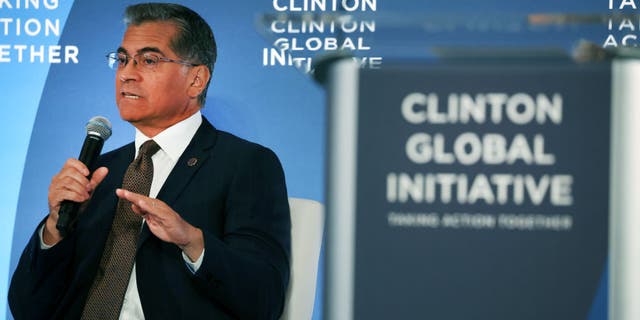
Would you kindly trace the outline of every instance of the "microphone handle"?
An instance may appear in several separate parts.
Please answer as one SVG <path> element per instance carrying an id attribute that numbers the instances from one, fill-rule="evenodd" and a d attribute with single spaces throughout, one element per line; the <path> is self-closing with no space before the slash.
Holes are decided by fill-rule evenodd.
<path id="1" fill-rule="evenodd" d="M 81 204 L 70 200 L 64 200 L 61 204 L 58 212 L 59 216 L 56 226 L 62 237 L 65 237 L 75 229 L 79 209 Z M 104 144 L 104 140 L 99 136 L 88 134 L 85 139 L 78 160 L 86 165 L 90 172 L 94 171 L 94 166 Z M 91 172 L 87 178 L 91 179 Z"/>

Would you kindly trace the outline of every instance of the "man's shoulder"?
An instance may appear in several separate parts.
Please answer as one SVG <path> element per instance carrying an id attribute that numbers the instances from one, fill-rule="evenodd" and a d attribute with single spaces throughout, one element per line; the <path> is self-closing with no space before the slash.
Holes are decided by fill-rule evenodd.
<path id="1" fill-rule="evenodd" d="M 238 152 L 257 152 L 270 150 L 270 149 L 258 143 L 250 141 L 246 139 L 237 136 L 231 133 L 221 130 L 217 130 L 218 138 L 217 144 L 222 147 L 232 149 Z"/>
<path id="2" fill-rule="evenodd" d="M 216 147 L 214 152 L 221 152 L 228 156 L 230 156 L 238 161 L 242 161 L 242 159 L 250 161 L 261 160 L 274 161 L 279 163 L 279 160 L 276 154 L 269 148 L 258 143 L 247 140 L 225 131 L 217 130 L 217 138 Z"/>

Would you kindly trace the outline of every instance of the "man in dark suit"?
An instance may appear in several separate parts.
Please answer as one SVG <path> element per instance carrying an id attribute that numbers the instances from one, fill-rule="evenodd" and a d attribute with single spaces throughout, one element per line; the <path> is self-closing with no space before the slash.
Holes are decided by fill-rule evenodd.
<path id="1" fill-rule="evenodd" d="M 289 277 L 290 231 L 289 209 L 283 172 L 277 157 L 270 150 L 216 129 L 200 115 L 216 56 L 215 40 L 209 26 L 199 15 L 187 8 L 171 4 L 141 4 L 128 7 L 125 15 L 128 26 L 118 51 L 107 56 L 116 73 L 116 99 L 121 117 L 136 128 L 135 142 L 101 156 L 93 172 L 78 160 L 69 159 L 51 182 L 48 198 L 50 214 L 39 226 L 25 249 L 12 279 L 9 295 L 10 306 L 15 319 L 195 319 L 277 319 L 282 311 Z M 63 239 L 56 227 L 60 205 L 65 199 L 84 204 L 76 229 Z M 152 164 L 150 184 L 144 192 L 136 193 L 126 189 L 130 167 L 145 161 Z M 133 243 L 122 246 L 117 220 L 124 218 L 135 220 Z M 131 261 L 123 267 L 119 259 L 123 255 Z M 123 254 L 123 247 L 131 247 L 131 254 Z M 145 145 L 153 145 L 153 151 L 145 151 Z"/>

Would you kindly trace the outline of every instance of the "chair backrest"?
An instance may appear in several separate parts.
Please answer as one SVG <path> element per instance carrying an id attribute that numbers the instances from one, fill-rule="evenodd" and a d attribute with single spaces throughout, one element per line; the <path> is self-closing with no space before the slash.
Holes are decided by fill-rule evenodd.
<path id="1" fill-rule="evenodd" d="M 282 320 L 300 320 L 311 319 L 315 300 L 318 265 L 323 235 L 324 223 L 324 206 L 317 201 L 295 198 L 289 198 L 291 221 L 291 273 Z"/>

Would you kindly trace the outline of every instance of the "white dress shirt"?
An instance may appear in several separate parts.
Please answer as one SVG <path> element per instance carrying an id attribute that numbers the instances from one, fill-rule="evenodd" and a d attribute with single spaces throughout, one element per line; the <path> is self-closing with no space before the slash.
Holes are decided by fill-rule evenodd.
<path id="1" fill-rule="evenodd" d="M 192 139 L 202 122 L 201 112 L 198 112 L 186 119 L 164 130 L 152 139 L 161 147 L 152 157 L 154 168 L 153 179 L 148 197 L 155 198 L 164 184 L 168 176 L 184 151 Z M 137 286 L 136 267 L 135 262 L 124 298 L 123 304 L 119 318 L 122 320 L 137 319 L 144 319 L 144 316 Z M 182 252 L 182 257 L 190 270 L 194 273 L 198 270 L 203 260 L 204 254 L 204 249 L 197 261 L 192 262 L 184 252 Z M 139 147 L 145 142 L 151 138 L 147 137 L 136 128 L 135 140 L 136 158 L 137 156 Z M 42 249 L 47 249 L 52 247 L 45 244 L 42 240 L 43 227 L 39 230 Z"/>

